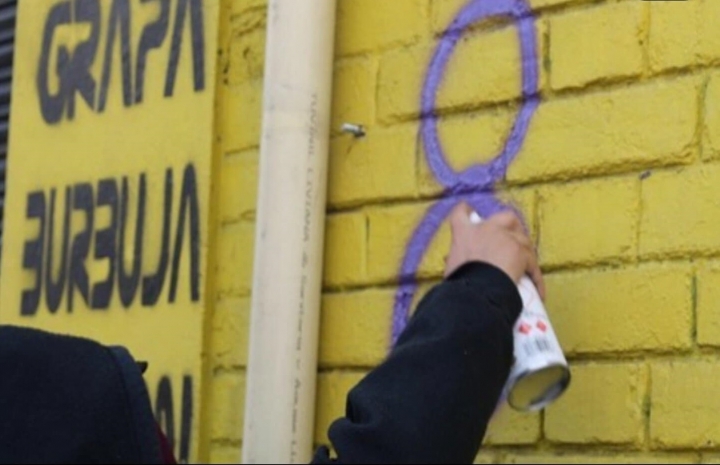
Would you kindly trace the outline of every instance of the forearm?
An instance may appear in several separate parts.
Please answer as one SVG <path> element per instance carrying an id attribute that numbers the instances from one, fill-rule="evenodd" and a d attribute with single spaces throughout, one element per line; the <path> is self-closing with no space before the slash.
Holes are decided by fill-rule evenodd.
<path id="1" fill-rule="evenodd" d="M 335 422 L 330 429 L 329 435 L 341 463 L 471 463 L 476 454 L 509 372 L 513 357 L 512 327 L 522 305 L 514 283 L 503 273 L 490 265 L 475 263 L 463 267 L 434 289 L 423 299 L 405 331 L 388 358 L 357 385 L 349 394 L 346 417 Z"/>

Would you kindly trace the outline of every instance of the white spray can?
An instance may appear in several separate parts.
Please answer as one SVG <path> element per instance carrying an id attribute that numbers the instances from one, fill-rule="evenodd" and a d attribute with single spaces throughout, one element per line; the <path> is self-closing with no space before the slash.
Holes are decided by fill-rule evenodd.
<path id="1" fill-rule="evenodd" d="M 521 278 L 518 288 L 524 306 L 514 328 L 514 363 L 503 393 L 511 407 L 520 411 L 536 411 L 541 410 L 558 398 L 568 387 L 571 377 L 567 361 L 549 320 L 547 312 L 536 288 L 528 276 Z M 482 218 L 474 211 L 469 219 L 476 224 L 482 223 Z"/>

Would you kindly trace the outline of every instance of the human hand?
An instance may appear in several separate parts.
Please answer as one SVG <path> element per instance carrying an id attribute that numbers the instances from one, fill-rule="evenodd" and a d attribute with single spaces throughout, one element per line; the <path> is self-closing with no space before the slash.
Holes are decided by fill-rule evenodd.
<path id="1" fill-rule="evenodd" d="M 476 261 L 484 262 L 495 266 L 504 272 L 517 284 L 523 276 L 528 275 L 534 283 L 541 297 L 545 299 L 545 286 L 532 241 L 525 232 L 520 220 L 514 212 L 507 211 L 492 216 L 479 224 L 472 223 L 470 219 L 473 209 L 464 202 L 454 208 L 449 217 L 452 233 L 452 241 L 449 255 L 446 259 L 445 278 L 465 263 Z"/>

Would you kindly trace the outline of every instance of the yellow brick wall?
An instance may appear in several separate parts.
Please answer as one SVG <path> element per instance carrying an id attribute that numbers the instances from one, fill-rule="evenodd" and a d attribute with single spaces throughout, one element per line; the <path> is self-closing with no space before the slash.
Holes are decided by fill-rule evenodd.
<path id="1" fill-rule="evenodd" d="M 492 424 L 478 463 L 718 463 L 720 452 L 720 304 L 720 47 L 720 1 L 646 2 L 638 0 L 527 0 L 534 23 L 540 102 L 505 179 L 496 185 L 498 197 L 519 207 L 537 241 L 548 284 L 548 308 L 572 367 L 574 381 L 565 396 L 543 413 L 527 415 L 505 410 Z M 393 304 L 401 262 L 413 230 L 444 192 L 427 165 L 421 137 L 421 91 L 436 47 L 456 13 L 472 0 L 338 0 L 333 126 L 328 189 L 328 211 L 315 443 L 325 445 L 327 425 L 343 412 L 346 392 L 388 353 Z M 210 332 L 202 447 L 212 462 L 235 460 L 242 446 L 242 408 L 237 405 L 244 392 L 252 264 L 265 27 L 264 0 L 225 1 L 221 27 L 217 123 L 219 184 L 214 187 L 218 204 L 215 303 Z M 522 102 L 520 40 L 513 22 L 496 18 L 478 23 L 464 33 L 449 63 L 437 98 L 438 132 L 450 165 L 456 172 L 495 156 L 503 147 Z M 417 271 L 424 291 L 440 278 L 449 233 L 443 226 L 429 247 Z M 337 131 L 343 121 L 366 125 L 367 137 L 358 140 Z"/>
<path id="2" fill-rule="evenodd" d="M 206 334 L 207 353 L 205 359 L 203 413 L 200 461 L 215 463 L 238 463 L 241 454 L 250 308 L 250 292 L 252 285 L 252 270 L 258 163 L 261 120 L 262 86 L 267 2 L 263 0 L 223 0 L 220 18 L 218 49 L 218 75 L 215 120 L 216 158 L 213 197 L 217 210 L 212 227 L 216 239 L 212 267 L 216 277 L 213 288 L 214 306 Z"/>

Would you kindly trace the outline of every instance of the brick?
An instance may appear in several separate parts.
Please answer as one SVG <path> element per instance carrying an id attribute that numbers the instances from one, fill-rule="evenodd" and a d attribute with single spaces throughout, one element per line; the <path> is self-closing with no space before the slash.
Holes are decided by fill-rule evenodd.
<path id="1" fill-rule="evenodd" d="M 395 290 L 368 290 L 358 292 L 335 294 L 327 294 L 323 296 L 321 314 L 319 359 L 322 367 L 368 367 L 378 365 L 386 356 L 390 345 L 391 319 Z"/>
<path id="2" fill-rule="evenodd" d="M 539 414 L 531 414 L 518 412 L 507 406 L 503 406 L 500 411 L 490 422 L 487 433 L 485 437 L 484 444 L 491 445 L 510 445 L 533 444 L 540 438 L 540 418 Z"/>
<path id="3" fill-rule="evenodd" d="M 467 0 L 432 0 L 431 5 L 431 18 L 432 30 L 437 33 L 445 32 L 452 22 L 452 21 L 464 6 L 467 5 Z"/>
<path id="4" fill-rule="evenodd" d="M 258 147 L 260 138 L 262 114 L 262 80 L 255 80 L 232 86 L 223 86 L 220 91 L 223 96 L 222 138 L 222 146 L 225 153 L 234 152 Z"/>
<path id="5" fill-rule="evenodd" d="M 338 372 L 331 372 L 318 374 L 315 429 L 315 443 L 322 444 L 329 444 L 329 440 L 327 434 L 328 429 L 335 420 L 345 415 L 345 411 L 347 396 L 348 392 L 364 377 L 364 373 Z"/>
<path id="6" fill-rule="evenodd" d="M 263 7 L 267 6 L 268 0 L 234 0 L 231 2 L 232 6 L 232 14 L 235 15 L 240 14 L 250 9 L 255 8 Z"/>
<path id="7" fill-rule="evenodd" d="M 518 34 L 512 25 L 493 31 L 468 32 L 458 44 L 444 73 L 443 82 L 438 91 L 436 110 L 476 107 L 493 103 L 508 101 L 519 97 L 521 93 L 521 64 Z M 410 50 L 394 51 L 383 58 L 381 63 L 378 94 L 379 106 L 379 116 L 382 121 L 392 121 L 397 119 L 418 116 L 420 109 L 420 97 L 425 76 L 437 43 L 431 45 L 422 44 Z"/>
<path id="8" fill-rule="evenodd" d="M 414 197 L 416 193 L 416 176 L 415 167 L 417 136 L 417 129 L 411 124 L 384 130 L 373 131 L 372 135 L 361 139 L 356 139 L 348 135 L 341 136 L 332 141 L 329 163 L 328 194 L 329 204 L 336 207 L 358 205 L 368 200 L 392 199 Z"/>
<path id="9" fill-rule="evenodd" d="M 363 213 L 353 213 L 351 214 L 334 214 L 327 217 L 325 235 L 324 268 L 324 285 L 329 286 L 339 286 L 361 283 L 365 281 L 366 271 L 366 242 L 367 235 L 366 218 Z"/>
<path id="10" fill-rule="evenodd" d="M 518 34 L 514 26 L 506 26 L 496 31 L 470 32 L 458 44 L 446 70 L 443 84 L 438 93 L 438 107 L 441 109 L 471 106 L 510 100 L 519 97 L 521 93 L 521 60 Z"/>
<path id="11" fill-rule="evenodd" d="M 652 401 L 650 421 L 650 430 L 651 438 L 655 446 L 666 448 L 696 448 L 717 447 L 720 443 L 720 424 L 717 420 L 717 412 L 720 408 L 720 399 L 717 395 L 717 381 L 720 374 L 720 367 L 715 360 L 698 360 L 690 361 L 657 363 L 652 366 Z"/>
<path id="12" fill-rule="evenodd" d="M 581 10 L 551 17 L 549 21 L 550 40 L 551 86 L 555 90 L 567 88 L 577 88 L 596 81 L 622 77 L 637 76 L 642 72 L 643 60 L 641 30 L 640 24 L 644 5 L 638 1 L 625 3 L 605 4 L 599 7 Z"/>
<path id="13" fill-rule="evenodd" d="M 478 164 L 490 161 L 502 152 L 513 123 L 515 112 L 497 109 L 492 109 L 470 114 L 444 117 L 438 125 L 438 133 L 442 146 L 442 153 L 448 164 L 458 173 Z M 424 195 L 437 195 L 445 189 L 436 179 L 428 164 L 425 148 L 421 139 L 419 143 L 421 148 L 421 157 L 419 161 L 418 186 L 419 192 Z"/>
<path id="14" fill-rule="evenodd" d="M 467 0 L 432 0 L 432 23 L 433 31 L 438 32 L 444 31 L 461 8 L 467 4 Z M 572 3 L 580 3 L 584 0 L 529 0 L 528 2 L 533 10 L 545 8 L 551 6 L 557 6 Z"/>
<path id="15" fill-rule="evenodd" d="M 696 463 L 696 458 L 695 454 L 649 454 L 640 452 L 638 453 L 613 453 L 608 451 L 603 455 L 596 455 L 569 453 L 550 453 L 546 455 L 532 454 L 515 454 L 509 455 L 503 463 L 520 464 L 631 464 L 685 464 Z"/>
<path id="16" fill-rule="evenodd" d="M 220 215 L 223 222 L 237 221 L 256 210 L 258 182 L 258 168 L 259 156 L 257 150 L 253 150 L 246 152 L 241 152 L 223 157 L 220 172 Z"/>
<path id="17" fill-rule="evenodd" d="M 499 463 L 498 458 L 496 454 L 492 452 L 481 451 L 476 457 L 473 462 L 473 464 L 494 464 Z"/>
<path id="18" fill-rule="evenodd" d="M 247 295 L 252 287 L 253 258 L 254 242 L 254 223 L 241 222 L 222 226 L 218 234 L 217 269 L 217 289 L 220 294 L 236 294 Z"/>
<path id="19" fill-rule="evenodd" d="M 705 112 L 703 124 L 703 148 L 702 152 L 704 160 L 716 160 L 720 158 L 720 73 L 714 73 L 709 80 L 704 102 L 705 108 Z"/>
<path id="20" fill-rule="evenodd" d="M 429 11 L 426 0 L 396 0 L 389 2 L 376 2 L 370 6 L 366 0 L 343 0 L 338 3 L 336 29 L 337 33 L 335 46 L 337 55 L 346 55 L 372 51 L 389 47 L 406 45 L 415 42 L 427 29 Z"/>
<path id="21" fill-rule="evenodd" d="M 614 352 L 644 350 L 661 350 L 686 349 L 691 346 L 692 318 L 692 271 L 689 266 L 667 265 L 647 265 L 638 267 L 597 271 L 567 272 L 546 275 L 547 300 L 546 306 L 551 315 L 553 324 L 562 346 L 567 354 Z"/>
<path id="22" fill-rule="evenodd" d="M 716 262 L 704 265 L 698 270 L 697 277 L 697 339 L 699 344 L 703 345 L 720 346 L 720 265 Z"/>
<path id="23" fill-rule="evenodd" d="M 235 446 L 222 444 L 211 444 L 209 452 L 209 463 L 214 464 L 242 463 L 240 462 L 242 455 L 242 445 Z"/>
<path id="24" fill-rule="evenodd" d="M 246 376 L 244 372 L 233 372 L 231 373 L 224 373 L 214 376 L 212 381 L 211 404 L 209 415 L 212 419 L 210 423 L 210 434 L 212 440 L 229 440 L 236 441 L 242 439 L 245 404 L 245 398 Z"/>
<path id="25" fill-rule="evenodd" d="M 656 72 L 667 69 L 678 68 L 700 63 L 708 63 L 720 58 L 720 31 L 712 21 L 707 18 L 717 18 L 720 14 L 720 3 L 712 0 L 693 0 L 685 2 L 658 2 L 650 5 L 650 28 L 648 49 L 651 69 Z"/>
<path id="26" fill-rule="evenodd" d="M 267 20 L 267 0 L 251 0 L 249 1 L 232 1 L 230 16 L 230 30 L 234 38 L 246 33 L 267 27 L 266 26 Z"/>
<path id="27" fill-rule="evenodd" d="M 642 442 L 644 434 L 644 423 L 642 406 L 647 384 L 647 371 L 645 366 L 630 364 L 597 364 L 581 365 L 577 364 L 572 366 L 572 381 L 566 393 L 545 411 L 545 437 L 550 441 L 566 443 L 593 443 L 630 444 Z"/>
<path id="28" fill-rule="evenodd" d="M 266 31 L 264 28 L 265 17 L 264 10 L 260 10 L 260 14 L 256 14 L 257 18 L 253 18 L 252 21 L 256 21 L 260 24 L 238 25 L 233 20 L 233 28 L 240 26 L 251 28 L 246 32 L 239 32 L 233 31 L 234 34 L 230 42 L 229 57 L 229 64 L 226 75 L 229 85 L 237 85 L 244 82 L 263 78 L 266 41 Z"/>
<path id="29" fill-rule="evenodd" d="M 446 31 L 463 8 L 469 4 L 468 0 L 432 0 L 431 9 L 431 19 L 432 31 L 438 35 Z M 512 20 L 506 16 L 498 16 L 494 17 L 489 17 L 471 26 L 470 29 L 485 29 L 499 25 L 499 24 L 512 23 Z"/>
<path id="30" fill-rule="evenodd" d="M 509 169 L 508 181 L 523 182 L 573 176 L 574 177 L 690 162 L 695 151 L 694 142 L 697 123 L 697 99 L 700 83 L 696 78 L 663 80 L 607 92 L 595 93 L 558 99 L 541 104 L 532 122 L 520 153 Z"/>
<path id="31" fill-rule="evenodd" d="M 422 43 L 415 46 L 396 49 L 386 53 L 380 58 L 377 97 L 377 113 L 379 121 L 392 122 L 403 119 L 419 117 L 420 109 L 420 97 L 425 75 L 435 47 L 434 43 Z"/>
<path id="32" fill-rule="evenodd" d="M 250 298 L 227 297 L 217 301 L 212 319 L 212 335 L 211 339 L 212 355 L 212 368 L 222 367 L 227 368 L 242 366 L 247 366 L 250 316 L 250 309 L 251 303 Z"/>
<path id="33" fill-rule="evenodd" d="M 395 281 L 399 274 L 402 261 L 406 248 L 414 231 L 427 211 L 429 204 L 415 204 L 391 207 L 377 208 L 368 211 L 369 224 L 368 239 L 368 281 L 373 282 Z M 450 231 L 448 223 L 444 222 L 429 246 L 420 264 L 418 277 L 440 277 L 444 269 L 444 258 L 449 249 L 450 239 Z"/>
<path id="34" fill-rule="evenodd" d="M 640 253 L 646 257 L 671 255 L 676 256 L 685 254 L 720 250 L 720 224 L 716 220 L 720 215 L 720 203 L 717 198 L 716 187 L 720 181 L 720 166 L 706 165 L 682 169 L 656 173 L 643 181 L 642 194 L 643 210 L 640 239 Z"/>
<path id="35" fill-rule="evenodd" d="M 363 58 L 341 61 L 335 65 L 333 84 L 332 113 L 332 129 L 338 131 L 343 123 L 348 122 L 369 126 L 375 122 L 376 88 L 378 62 L 373 58 Z"/>
<path id="36" fill-rule="evenodd" d="M 540 235 L 539 252 L 542 264 L 546 266 L 553 266 L 566 264 L 595 263 L 612 259 L 628 259 L 636 256 L 640 190 L 638 178 L 613 178 L 567 184 L 554 185 L 540 191 L 539 215 L 539 231 Z"/>
<path id="37" fill-rule="evenodd" d="M 583 2 L 583 0 L 529 0 L 529 4 L 533 10 L 547 7 L 554 6 L 564 5 L 572 3 L 578 4 Z"/>

